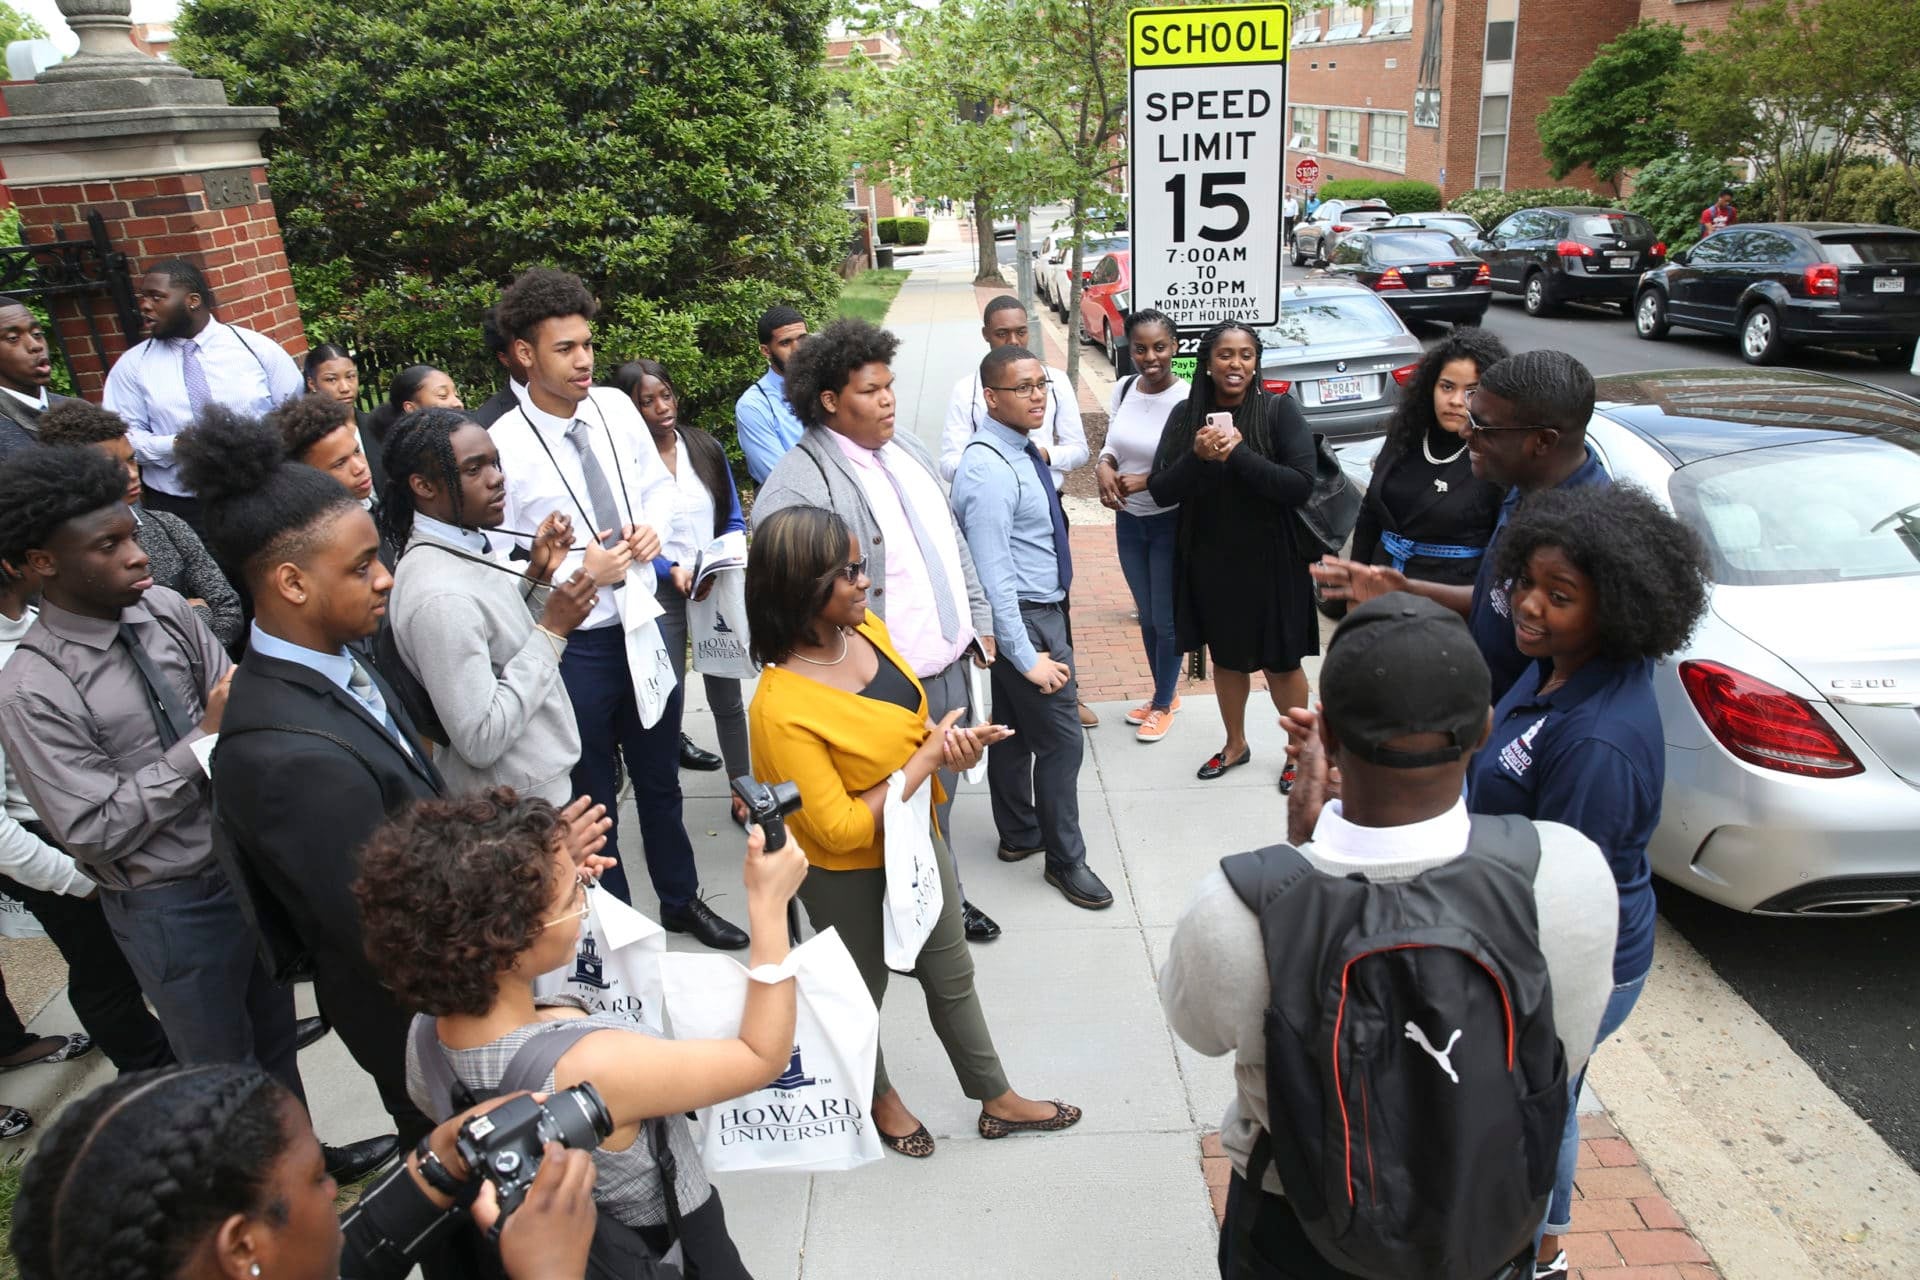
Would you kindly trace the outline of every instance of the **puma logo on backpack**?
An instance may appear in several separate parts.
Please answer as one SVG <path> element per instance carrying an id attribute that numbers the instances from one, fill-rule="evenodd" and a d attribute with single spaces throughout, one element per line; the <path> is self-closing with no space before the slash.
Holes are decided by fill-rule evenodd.
<path id="1" fill-rule="evenodd" d="M 1287 844 L 1224 858 L 1221 866 L 1234 891 L 1260 917 L 1271 987 L 1266 1019 L 1268 1129 L 1255 1143 L 1246 1178 L 1257 1187 L 1270 1161 L 1308 1238 L 1328 1264 L 1370 1280 L 1493 1280 L 1532 1252 L 1533 1234 L 1543 1220 L 1568 1101 L 1566 1060 L 1553 1024 L 1550 981 L 1540 946 L 1533 882 L 1541 854 L 1537 831 L 1526 819 L 1473 817 L 1467 853 L 1407 881 L 1379 883 L 1321 873 Z"/>

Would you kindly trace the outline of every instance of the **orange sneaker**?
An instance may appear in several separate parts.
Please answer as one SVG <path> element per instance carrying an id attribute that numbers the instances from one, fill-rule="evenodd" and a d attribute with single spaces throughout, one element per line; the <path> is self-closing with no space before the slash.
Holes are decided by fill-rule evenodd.
<path id="1" fill-rule="evenodd" d="M 1134 726 L 1140 726 L 1146 723 L 1154 710 L 1153 704 L 1150 700 L 1128 711 L 1125 717 L 1127 723 Z M 1176 694 L 1168 714 L 1180 710 L 1181 701 Z"/>
<path id="2" fill-rule="evenodd" d="M 1166 735 L 1174 719 L 1174 710 L 1152 709 L 1136 731 L 1136 738 L 1140 741 L 1148 743 L 1158 742 Z"/>

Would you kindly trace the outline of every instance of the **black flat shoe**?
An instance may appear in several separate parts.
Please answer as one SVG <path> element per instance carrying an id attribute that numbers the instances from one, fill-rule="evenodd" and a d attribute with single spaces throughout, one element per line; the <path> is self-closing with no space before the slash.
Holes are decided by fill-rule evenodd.
<path id="1" fill-rule="evenodd" d="M 400 1155 L 400 1145 L 396 1135 L 387 1135 L 337 1147 L 323 1146 L 323 1156 L 328 1174 L 343 1186 L 363 1179 Z"/>
<path id="2" fill-rule="evenodd" d="M 330 1024 L 322 1015 L 308 1018 L 301 1018 L 296 1022 L 295 1033 L 296 1050 L 303 1050 L 326 1036 L 332 1029 Z"/>
<path id="3" fill-rule="evenodd" d="M 1002 841 L 998 847 L 998 857 L 1001 861 L 1010 863 L 1022 861 L 1036 854 L 1045 853 L 1045 846 L 1023 847 L 1010 847 Z"/>
<path id="4" fill-rule="evenodd" d="M 962 916 L 966 939 L 971 942 L 985 942 L 994 940 L 1001 935 L 1002 929 L 996 922 L 968 901 L 963 900 L 962 909 Z"/>
<path id="5" fill-rule="evenodd" d="M 1297 777 L 1296 767 L 1290 762 L 1284 769 L 1278 783 L 1279 794 L 1289 795 L 1294 787 Z"/>
<path id="6" fill-rule="evenodd" d="M 1201 766 L 1196 775 L 1200 780 L 1212 780 L 1218 778 L 1231 769 L 1243 766 L 1252 760 L 1250 748 L 1237 759 L 1230 762 L 1225 759 L 1224 752 L 1216 752 Z"/>
<path id="7" fill-rule="evenodd" d="M 718 950 L 734 951 L 747 948 L 751 939 L 747 933 L 718 915 L 701 899 L 695 899 L 684 908 L 675 911 L 662 907 L 660 917 L 661 926 L 669 932 L 690 934 L 707 947 Z"/>
<path id="8" fill-rule="evenodd" d="M 1107 909 L 1113 902 L 1112 894 L 1096 874 L 1083 862 L 1059 871 L 1050 868 L 1045 874 L 1046 882 L 1059 890 L 1068 901 L 1079 907 L 1091 910 Z"/>
<path id="9" fill-rule="evenodd" d="M 683 733 L 680 739 L 680 766 L 684 769 L 706 772 L 719 771 L 723 766 L 723 758 L 719 755 L 701 748 Z"/>

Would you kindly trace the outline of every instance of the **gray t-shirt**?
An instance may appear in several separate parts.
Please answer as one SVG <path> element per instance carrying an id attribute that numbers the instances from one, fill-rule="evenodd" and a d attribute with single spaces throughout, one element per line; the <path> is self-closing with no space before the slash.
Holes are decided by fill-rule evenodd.
<path id="1" fill-rule="evenodd" d="M 1257 1133 L 1268 1124 L 1264 1019 L 1270 996 L 1269 972 L 1259 920 L 1216 867 L 1202 878 L 1176 928 L 1159 980 L 1162 1007 L 1174 1032 L 1185 1042 L 1210 1057 L 1233 1053 L 1236 1093 L 1221 1122 L 1221 1141 L 1236 1170 L 1244 1176 Z M 1617 928 L 1617 888 L 1600 849 L 1575 829 L 1551 822 L 1537 822 L 1542 854 L 1534 885 L 1540 939 L 1551 982 L 1555 1026 L 1566 1055 L 1569 1079 L 1578 1074 L 1592 1050 L 1604 1007 L 1612 992 L 1612 959 Z M 1328 816 L 1323 816 L 1314 841 L 1300 847 L 1303 855 L 1321 871 L 1338 877 L 1359 873 L 1374 881 L 1404 880 L 1463 852 L 1465 842 L 1439 853 L 1396 860 L 1349 856 L 1330 848 Z M 1283 1195 L 1278 1175 L 1268 1167 L 1262 1189 Z M 1464 803 L 1454 812 L 1464 820 Z"/>

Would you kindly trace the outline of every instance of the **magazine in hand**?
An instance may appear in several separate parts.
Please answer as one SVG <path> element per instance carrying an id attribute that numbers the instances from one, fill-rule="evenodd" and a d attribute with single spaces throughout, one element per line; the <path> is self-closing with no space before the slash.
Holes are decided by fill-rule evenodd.
<path id="1" fill-rule="evenodd" d="M 708 543 L 698 554 L 692 567 L 693 581 L 692 594 L 698 595 L 709 580 L 717 574 L 728 570 L 744 568 L 747 558 L 746 535 L 739 531 L 730 531 Z"/>

